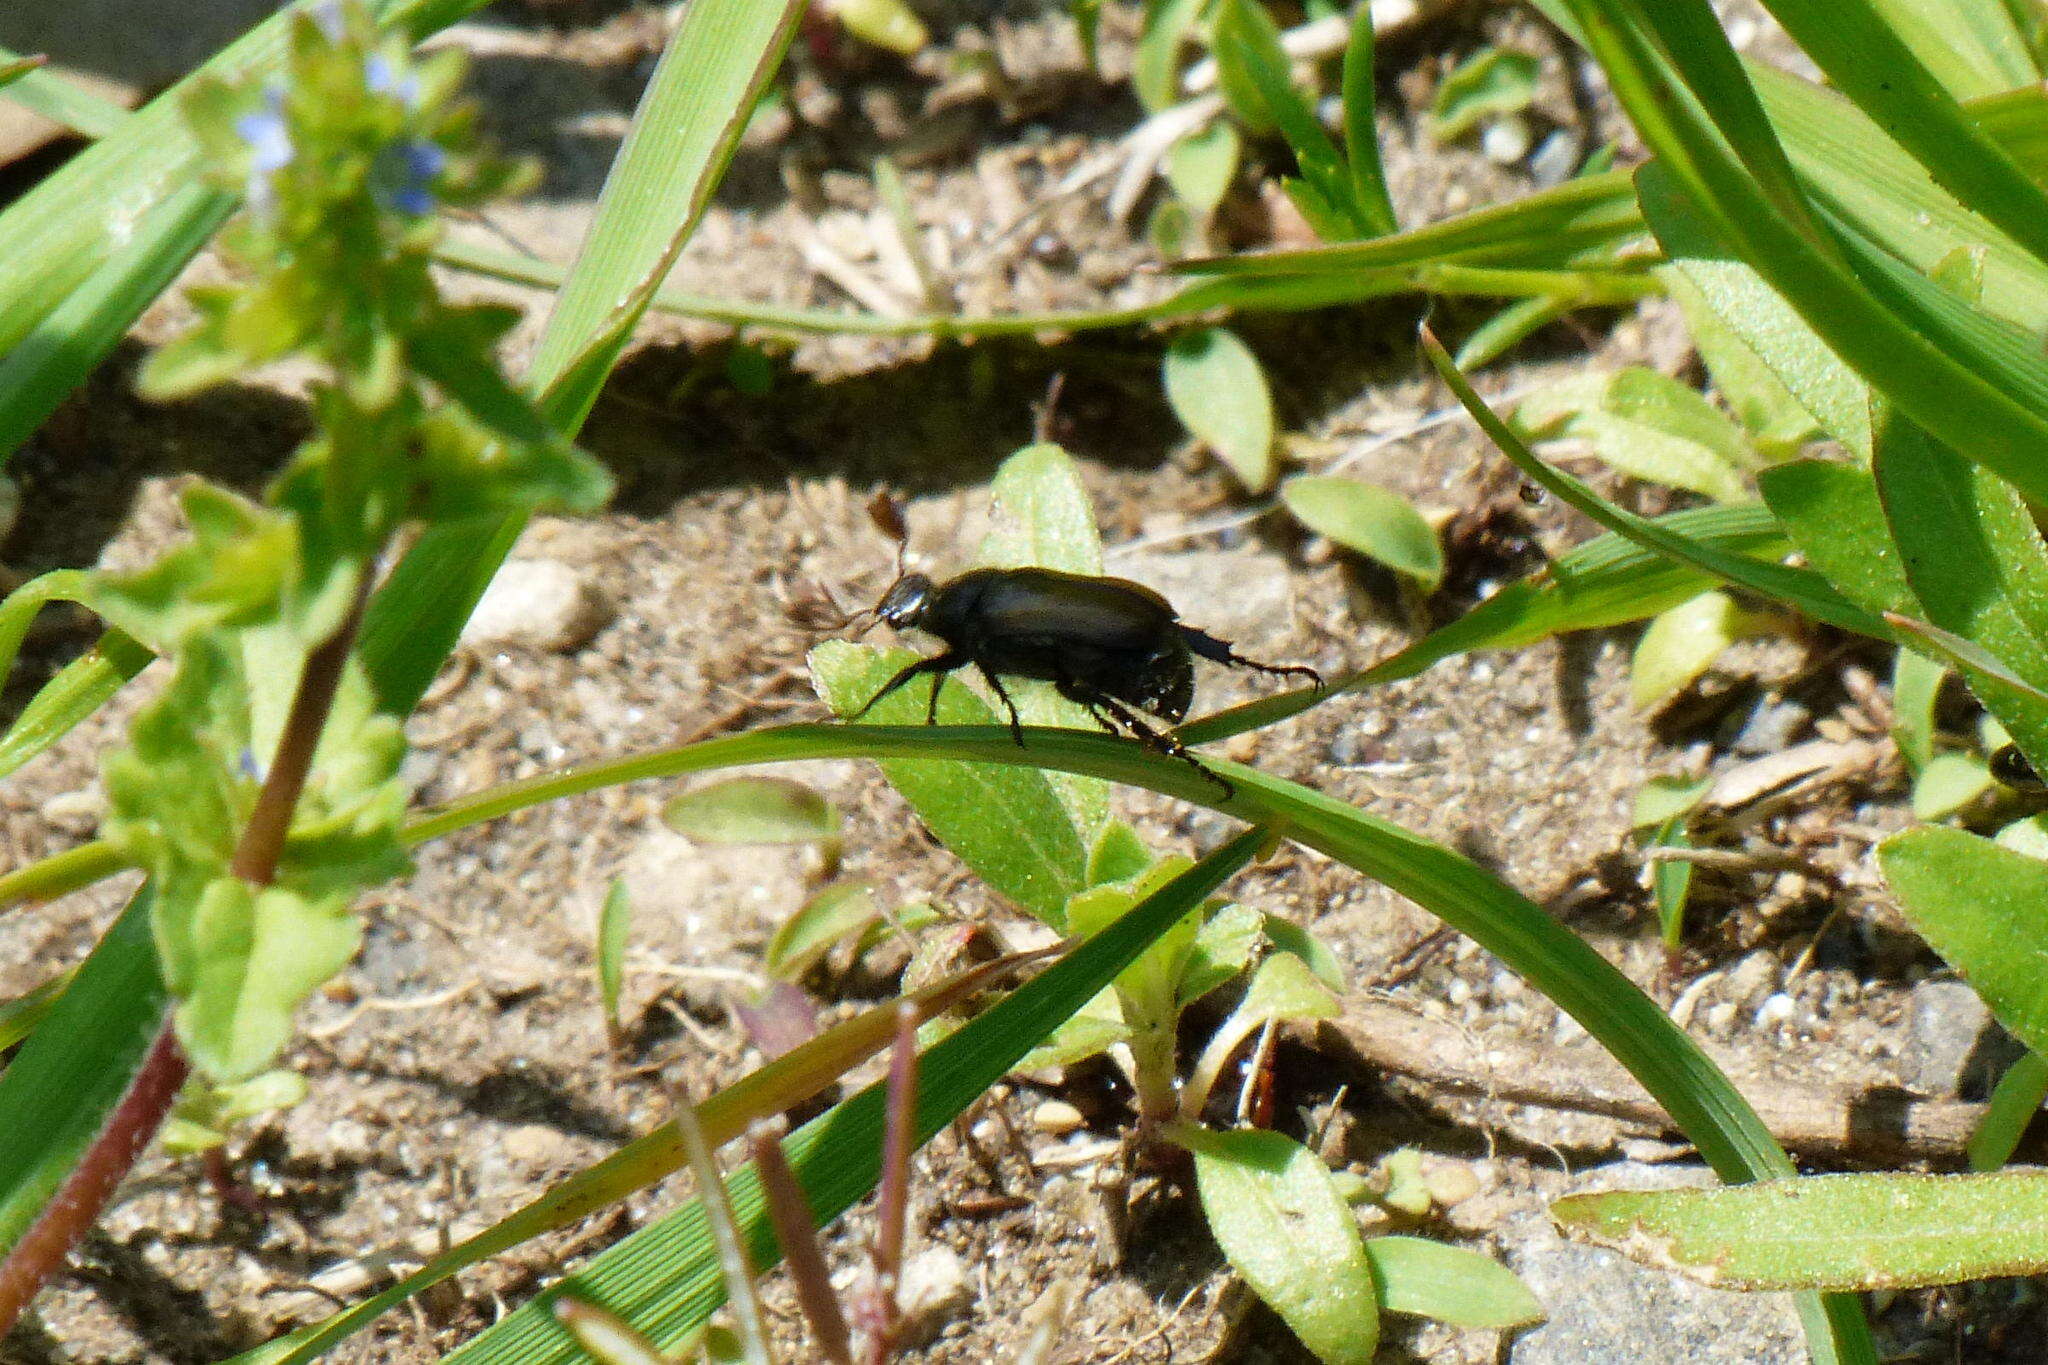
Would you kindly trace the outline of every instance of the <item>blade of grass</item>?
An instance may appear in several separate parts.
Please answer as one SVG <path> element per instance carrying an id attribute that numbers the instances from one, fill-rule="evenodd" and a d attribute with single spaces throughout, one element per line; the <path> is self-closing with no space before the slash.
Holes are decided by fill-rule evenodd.
<path id="1" fill-rule="evenodd" d="M 1375 121 L 1376 99 L 1375 76 L 1376 39 L 1370 3 L 1357 7 L 1343 60 L 1340 95 L 1342 105 L 1346 160 L 1352 185 L 1354 202 L 1371 235 L 1382 236 L 1397 232 L 1398 222 L 1385 180 Z"/>
<path id="2" fill-rule="evenodd" d="M 1422 333 L 1423 350 L 1435 369 L 1491 439 L 1519 469 L 1567 504 L 1605 527 L 1712 576 L 1795 606 L 1813 618 L 1880 639 L 1893 638 L 1889 625 L 1843 596 L 1816 573 L 1782 564 L 1750 560 L 1670 533 L 1658 524 L 1609 504 L 1578 480 L 1543 463 L 1479 397 L 1426 325 Z"/>
<path id="3" fill-rule="evenodd" d="M 1330 682 L 1322 693 L 1306 689 L 1245 703 L 1193 720 L 1175 732 L 1185 744 L 1208 743 L 1284 720 L 1338 695 L 1415 676 L 1444 659 L 1475 650 L 1516 648 L 1569 631 L 1599 628 L 1644 619 L 1691 598 L 1717 581 L 1710 575 L 1638 545 L 1627 537 L 1609 534 L 1572 549 L 1545 570 L 1506 587 L 1478 607 L 1376 665 Z M 1683 510 L 1658 519 L 1656 524 L 1671 534 L 1723 552 L 1767 562 L 1782 559 L 1792 547 L 1766 508 L 1755 503 Z"/>
<path id="4" fill-rule="evenodd" d="M 1592 949 L 1534 905 L 1457 853 L 1302 787 L 1220 759 L 1207 761 L 1238 788 L 1230 799 L 1185 765 L 1150 752 L 1133 742 L 1077 731 L 1025 730 L 1026 747 L 1015 746 L 1006 727 L 945 728 L 802 725 L 751 733 L 586 768 L 576 773 L 511 785 L 436 812 L 417 832 L 430 837 L 545 800 L 624 782 L 742 763 L 778 762 L 797 757 L 939 757 L 1048 766 L 1138 785 L 1254 821 L 1337 859 L 1423 905 L 1489 949 L 1586 1026 L 1657 1097 L 1720 1174 L 1731 1181 L 1791 1173 L 1792 1167 L 1739 1096 L 1658 1007 Z"/>
<path id="5" fill-rule="evenodd" d="M 33 697 L 0 741 L 0 777 L 6 776 L 57 741 L 93 712 L 156 657 L 150 650 L 118 630 L 108 630 L 89 652 L 65 667 Z"/>
<path id="6" fill-rule="evenodd" d="M 1833 83 L 1913 155 L 1935 180 L 2041 260 L 2048 263 L 2048 194 L 1982 130 L 1952 94 L 1866 0 L 1765 0 L 1765 5 Z M 1706 8 L 1703 0 L 1660 0 L 1653 13 Z"/>
<path id="7" fill-rule="evenodd" d="M 326 1319 L 282 1336 L 236 1358 L 236 1365 L 284 1365 L 311 1360 L 392 1307 L 461 1270 L 537 1236 L 568 1225 L 677 1171 L 687 1159 L 675 1125 L 666 1123 L 562 1181 L 536 1199 L 475 1236 L 443 1252 L 393 1286 Z M 866 1010 L 750 1073 L 706 1099 L 696 1111 L 713 1148 L 740 1136 L 751 1123 L 800 1104 L 894 1041 L 897 1002 Z M 970 997 L 1028 958 L 1007 957 L 906 996 L 932 1017 Z"/>
<path id="8" fill-rule="evenodd" d="M 685 10 L 612 166 L 589 233 L 551 312 L 527 379 L 545 413 L 567 435 L 579 428 L 613 362 L 700 217 L 795 26 L 800 0 L 698 0 Z M 401 716 L 411 710 L 451 650 L 461 628 L 524 525 L 515 518 L 488 524 L 431 529 L 407 552 L 370 604 L 361 653 L 382 709 Z"/>
<path id="9" fill-rule="evenodd" d="M 26 57 L 0 46 L 0 85 L 6 85 L 4 98 L 85 137 L 98 138 L 111 134 L 128 116 L 127 110 L 90 92 L 62 75 L 37 69 L 43 59 Z M 22 63 L 30 64 L 11 81 L 4 79 L 4 73 Z"/>

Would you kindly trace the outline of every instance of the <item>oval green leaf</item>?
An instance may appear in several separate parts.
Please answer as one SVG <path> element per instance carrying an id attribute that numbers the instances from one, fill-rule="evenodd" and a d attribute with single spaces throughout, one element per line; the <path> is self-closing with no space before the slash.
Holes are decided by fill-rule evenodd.
<path id="1" fill-rule="evenodd" d="M 1442 579 L 1445 567 L 1441 546 L 1434 530 L 1406 497 L 1380 486 L 1340 476 L 1297 476 L 1284 482 L 1279 495 L 1291 514 L 1304 526 L 1415 581 L 1424 592 L 1432 591 Z"/>
<path id="2" fill-rule="evenodd" d="M 1169 1135 L 1193 1154 L 1200 1198 L 1208 1224 L 1231 1265 L 1325 1365 L 1369 1365 L 1380 1337 L 1375 1279 L 1355 1220 L 1321 1159 L 1283 1134 L 1267 1131 L 1216 1132 L 1180 1126 Z"/>
<path id="3" fill-rule="evenodd" d="M 1271 396 L 1265 374 L 1252 352 L 1233 333 L 1221 328 L 1208 328 L 1182 334 L 1168 347 L 1163 370 L 1166 395 L 1180 421 L 1226 463 L 1250 492 L 1262 492 L 1274 478 L 1273 444 L 1274 420 Z"/>
<path id="4" fill-rule="evenodd" d="M 1387 1236 L 1366 1240 L 1365 1251 L 1373 1269 L 1381 1310 L 1426 1317 L 1462 1328 L 1503 1330 L 1538 1323 L 1546 1317 L 1542 1306 L 1528 1287 L 1503 1265 L 1480 1252 L 1415 1237 Z"/>
<path id="5" fill-rule="evenodd" d="M 840 817 L 835 807 L 812 788 L 791 779 L 769 776 L 744 776 L 721 781 L 677 796 L 665 805 L 661 818 L 673 829 L 699 841 L 727 844 L 782 844 L 820 842 L 838 837 Z"/>

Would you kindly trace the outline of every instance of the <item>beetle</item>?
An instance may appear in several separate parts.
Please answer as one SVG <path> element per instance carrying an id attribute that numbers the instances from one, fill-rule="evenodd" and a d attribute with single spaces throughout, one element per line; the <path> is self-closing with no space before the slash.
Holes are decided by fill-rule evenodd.
<path id="1" fill-rule="evenodd" d="M 1115 734 L 1121 727 L 1148 747 L 1186 761 L 1232 795 L 1235 788 L 1200 763 L 1174 735 L 1147 722 L 1141 712 L 1174 724 L 1184 719 L 1193 701 L 1194 656 L 1279 676 L 1299 676 L 1321 688 L 1321 675 L 1307 666 L 1266 664 L 1237 654 L 1229 643 L 1179 621 L 1175 608 L 1159 593 L 1132 581 L 1035 567 L 974 569 L 939 584 L 922 573 L 902 572 L 871 613 L 895 629 L 919 628 L 946 643 L 943 651 L 910 664 L 891 677 L 848 721 L 856 721 L 886 696 L 924 674 L 934 675 L 925 719 L 934 724 L 942 675 L 973 665 L 1006 709 L 1012 734 L 1020 747 L 1024 741 L 1018 711 L 1002 681 L 1005 676 L 1049 680 L 1063 697 L 1085 708 L 1103 728 Z"/>

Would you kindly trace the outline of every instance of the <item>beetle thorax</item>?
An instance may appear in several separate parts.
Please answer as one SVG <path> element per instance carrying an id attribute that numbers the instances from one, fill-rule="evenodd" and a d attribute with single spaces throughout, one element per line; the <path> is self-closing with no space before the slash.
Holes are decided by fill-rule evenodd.
<path id="1" fill-rule="evenodd" d="M 905 573 L 892 585 L 876 608 L 876 614 L 893 628 L 916 627 L 923 621 L 930 604 L 933 588 L 932 582 L 925 574 Z"/>

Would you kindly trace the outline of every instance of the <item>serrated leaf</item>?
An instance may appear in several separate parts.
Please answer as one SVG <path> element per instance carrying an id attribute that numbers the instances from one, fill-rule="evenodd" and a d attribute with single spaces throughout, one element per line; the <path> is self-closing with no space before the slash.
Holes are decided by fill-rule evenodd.
<path id="1" fill-rule="evenodd" d="M 1632 653 L 1630 682 L 1632 703 L 1640 710 L 1650 711 L 1664 704 L 1698 679 L 1728 647 L 1752 630 L 1754 618 L 1725 593 L 1711 590 L 1654 617 Z"/>
<path id="2" fill-rule="evenodd" d="M 1217 453 L 1250 492 L 1261 492 L 1271 485 L 1274 475 L 1273 445 L 1274 423 L 1272 401 L 1265 374 L 1254 355 L 1236 336 L 1223 328 L 1207 328 L 1182 334 L 1170 344 L 1164 362 L 1165 392 L 1176 414 L 1188 430 Z"/>
<path id="3" fill-rule="evenodd" d="M 1179 1125 L 1169 1135 L 1193 1154 L 1200 1198 L 1209 1227 L 1231 1265 L 1325 1365 L 1370 1365 L 1379 1339 L 1377 1295 L 1372 1269 L 1356 1222 L 1319 1158 L 1286 1136 L 1270 1131 L 1211 1132 Z"/>
<path id="4" fill-rule="evenodd" d="M 1137 878 L 1149 870 L 1155 859 L 1135 830 L 1121 820 L 1111 820 L 1105 824 L 1097 837 L 1089 858 L 1087 879 L 1090 886 L 1127 881 Z"/>
<path id="5" fill-rule="evenodd" d="M 1432 105 L 1432 135 L 1438 143 L 1455 140 L 1485 119 L 1526 109 L 1534 95 L 1541 64 L 1530 54 L 1498 47 L 1486 47 L 1466 59 L 1445 78 Z"/>
<path id="6" fill-rule="evenodd" d="M 1281 483 L 1280 498 L 1291 514 L 1307 528 L 1350 550 L 1360 553 L 1413 580 L 1424 593 L 1435 590 L 1445 571 L 1441 546 L 1434 529 L 1406 497 L 1380 486 L 1341 476 L 1296 476 Z"/>
<path id="7" fill-rule="evenodd" d="M 268 1067 L 291 1036 L 293 1014 L 307 996 L 349 962 L 361 938 L 361 924 L 342 897 L 313 899 L 277 885 L 258 889 L 236 876 L 225 876 L 208 884 L 191 912 L 190 942 L 195 962 L 189 991 L 174 1014 L 179 1038 L 198 1068 L 225 1082 L 245 1079 Z M 180 907 L 160 906 L 160 918 L 175 915 Z"/>
<path id="8" fill-rule="evenodd" d="M 1260 1024 L 1275 1020 L 1338 1017 L 1342 1007 L 1331 989 L 1319 980 L 1305 960 L 1291 953 L 1274 953 L 1263 959 L 1234 1015 L 1237 1020 Z"/>
<path id="9" fill-rule="evenodd" d="M 1546 1316 L 1541 1302 L 1512 1271 L 1481 1252 L 1415 1237 L 1386 1236 L 1367 1239 L 1364 1249 L 1372 1267 L 1382 1311 L 1426 1317 L 1462 1328 L 1504 1330 L 1540 1322 Z"/>
<path id="10" fill-rule="evenodd" d="M 836 808 L 813 788 L 792 779 L 769 776 L 743 776 L 720 781 L 677 796 L 664 805 L 661 818 L 673 829 L 699 841 L 724 844 L 782 844 L 822 842 L 838 838 L 842 818 Z"/>
<path id="11" fill-rule="evenodd" d="M 882 918 L 871 883 L 863 881 L 841 881 L 823 888 L 778 927 L 764 954 L 764 969 L 773 977 L 795 983 L 839 943 L 858 935 Z"/>
<path id="12" fill-rule="evenodd" d="M 1977 1175 L 1853 1174 L 1764 1181 L 1732 1188 L 1663 1190 L 1570 1196 L 1552 1204 L 1552 1216 L 1567 1233 L 1717 1288 L 1759 1291 L 1804 1288 L 1871 1290 L 1919 1287 L 1987 1277 L 2033 1274 L 2048 1268 L 2048 1246 L 2038 1233 L 2048 1218 L 2048 1172 L 2028 1171 Z"/>
<path id="13" fill-rule="evenodd" d="M 1175 193 L 1198 220 L 1206 220 L 1221 203 L 1235 176 L 1241 151 L 1241 139 L 1234 125 L 1224 120 L 1218 120 L 1182 138 L 1169 152 L 1166 162 L 1166 173 Z"/>

